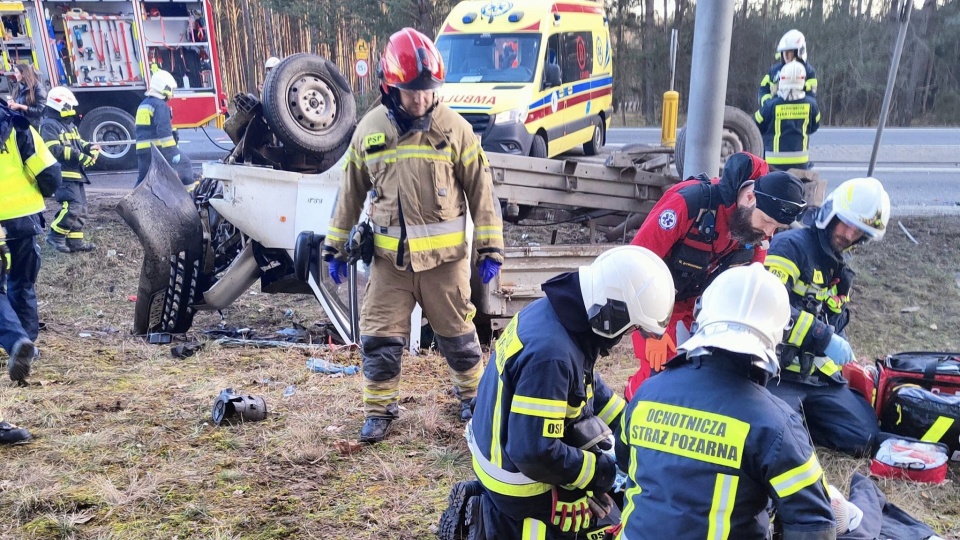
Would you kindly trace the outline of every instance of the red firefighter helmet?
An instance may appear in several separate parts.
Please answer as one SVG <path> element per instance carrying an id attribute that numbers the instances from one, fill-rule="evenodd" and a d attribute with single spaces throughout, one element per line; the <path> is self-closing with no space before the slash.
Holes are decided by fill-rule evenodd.
<path id="1" fill-rule="evenodd" d="M 412 28 L 403 28 L 390 37 L 380 61 L 379 74 L 384 91 L 388 91 L 390 87 L 408 90 L 428 90 L 435 89 L 442 85 L 445 77 L 445 70 L 441 55 L 430 38 Z"/>

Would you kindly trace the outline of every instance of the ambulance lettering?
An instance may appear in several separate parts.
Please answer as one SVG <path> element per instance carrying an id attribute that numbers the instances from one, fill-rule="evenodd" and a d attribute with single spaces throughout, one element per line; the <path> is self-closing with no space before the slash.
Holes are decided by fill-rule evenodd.
<path id="1" fill-rule="evenodd" d="M 445 96 L 441 96 L 440 101 L 444 103 L 468 104 L 485 105 L 496 105 L 496 97 L 491 95 L 492 96 L 469 95 L 457 94 L 459 95 Z"/>

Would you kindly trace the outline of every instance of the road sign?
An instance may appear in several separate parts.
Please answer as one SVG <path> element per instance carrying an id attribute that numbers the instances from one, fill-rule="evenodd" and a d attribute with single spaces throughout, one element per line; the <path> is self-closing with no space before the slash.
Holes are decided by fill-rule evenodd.
<path id="1" fill-rule="evenodd" d="M 366 60 L 361 59 L 356 61 L 355 67 L 355 71 L 358 77 L 366 77 L 368 73 L 369 69 L 368 64 Z"/>
<path id="2" fill-rule="evenodd" d="M 356 44 L 355 49 L 355 55 L 358 60 L 367 60 L 369 57 L 369 51 L 367 42 L 363 39 L 359 39 Z"/>

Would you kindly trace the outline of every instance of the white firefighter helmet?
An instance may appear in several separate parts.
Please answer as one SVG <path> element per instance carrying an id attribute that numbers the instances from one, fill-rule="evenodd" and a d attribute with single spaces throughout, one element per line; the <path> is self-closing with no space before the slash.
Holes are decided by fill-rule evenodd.
<path id="1" fill-rule="evenodd" d="M 879 180 L 871 177 L 849 179 L 842 183 L 828 195 L 818 213 L 815 225 L 825 230 L 835 218 L 862 231 L 866 237 L 872 240 L 882 240 L 890 215 L 890 199 Z"/>
<path id="2" fill-rule="evenodd" d="M 706 289 L 699 302 L 700 307 L 696 317 L 696 333 L 681 345 L 679 352 L 691 352 L 701 348 L 715 348 L 754 357 L 754 365 L 775 376 L 779 371 L 779 363 L 776 352 L 777 345 L 782 341 L 784 329 L 789 322 L 791 313 L 788 294 L 782 282 L 759 263 L 754 263 L 747 266 L 735 267 L 720 273 Z"/>
<path id="3" fill-rule="evenodd" d="M 75 114 L 75 109 L 78 105 L 78 101 L 72 91 L 62 86 L 58 86 L 51 89 L 48 93 L 45 105 L 61 113 L 61 116 L 69 116 Z"/>
<path id="4" fill-rule="evenodd" d="M 786 100 L 793 100 L 802 99 L 805 95 L 806 73 L 806 69 L 801 62 L 795 60 L 787 63 L 780 69 L 777 86 L 777 94 L 782 98 Z"/>
<path id="5" fill-rule="evenodd" d="M 175 78 L 168 72 L 164 70 L 158 70 L 152 74 L 149 87 L 145 95 L 167 100 L 173 96 L 173 91 L 178 87 Z"/>
<path id="6" fill-rule="evenodd" d="M 269 71 L 274 68 L 280 63 L 280 58 L 272 56 L 265 61 L 264 66 L 265 70 Z"/>
<path id="7" fill-rule="evenodd" d="M 646 248 L 631 245 L 617 247 L 603 253 L 590 264 L 579 268 L 581 293 L 590 323 L 594 333 L 607 338 L 616 338 L 634 326 L 647 335 L 662 335 L 672 314 L 675 294 L 673 278 L 668 268 L 662 259 Z"/>
<path id="8" fill-rule="evenodd" d="M 782 36 L 777 47 L 777 51 L 781 53 L 781 59 L 783 51 L 797 51 L 796 54 L 801 60 L 806 61 L 807 57 L 807 51 L 805 38 L 802 32 L 795 29 L 791 29 Z"/>

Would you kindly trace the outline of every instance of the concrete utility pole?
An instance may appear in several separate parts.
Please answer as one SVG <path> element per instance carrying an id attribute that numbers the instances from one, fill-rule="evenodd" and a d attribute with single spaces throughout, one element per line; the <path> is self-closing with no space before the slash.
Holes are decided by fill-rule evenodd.
<path id="1" fill-rule="evenodd" d="M 714 177 L 720 169 L 720 149 L 730 53 L 735 0 L 702 0 L 696 3 L 696 15 L 690 83 L 690 94 L 687 101 L 688 109 L 684 164 L 685 177 L 705 172 Z"/>

